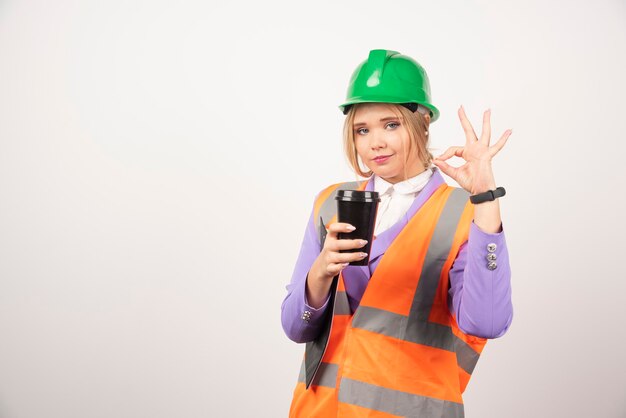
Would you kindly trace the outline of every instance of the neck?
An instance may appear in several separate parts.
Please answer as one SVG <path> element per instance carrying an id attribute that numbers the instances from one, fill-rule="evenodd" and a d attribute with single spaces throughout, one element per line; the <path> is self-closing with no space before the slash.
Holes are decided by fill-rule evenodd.
<path id="1" fill-rule="evenodd" d="M 393 178 L 385 178 L 381 176 L 384 180 L 392 184 L 395 184 L 416 176 L 426 171 L 427 170 L 420 166 L 416 167 L 415 167 L 413 171 L 408 171 L 406 177 L 402 178 L 397 177 Z"/>

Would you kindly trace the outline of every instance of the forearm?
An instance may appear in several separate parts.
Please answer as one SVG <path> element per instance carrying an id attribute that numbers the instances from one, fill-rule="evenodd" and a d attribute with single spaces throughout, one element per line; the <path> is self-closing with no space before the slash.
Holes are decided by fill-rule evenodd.
<path id="1" fill-rule="evenodd" d="M 484 202 L 474 206 L 474 223 L 484 232 L 493 234 L 502 231 L 501 224 L 502 224 L 500 212 L 499 199 L 495 199 L 494 201 Z M 494 190 L 495 188 L 489 190 Z"/>
<path id="2" fill-rule="evenodd" d="M 508 329 L 511 323 L 513 312 L 511 298 L 511 272 L 504 232 L 490 233 L 481 230 L 474 222 L 471 226 L 469 239 L 460 252 L 450 271 L 450 293 L 452 305 L 451 310 L 455 315 L 460 329 L 467 334 L 487 338 L 496 338 L 502 336 Z M 487 256 L 489 253 L 495 254 L 495 268 L 489 269 Z M 488 251 L 490 247 L 494 252 Z"/>
<path id="3" fill-rule="evenodd" d="M 311 214 L 305 233 L 298 258 L 292 276 L 290 284 L 286 287 L 288 292 L 281 306 L 281 323 L 288 338 L 298 343 L 312 341 L 320 333 L 322 321 L 327 307 L 328 297 L 320 302 L 319 297 L 314 303 L 307 300 L 306 290 L 307 276 L 320 251 L 320 246 Z M 316 306 L 310 306 L 310 302 Z"/>
<path id="4" fill-rule="evenodd" d="M 329 278 L 323 275 L 321 267 L 320 259 L 316 258 L 307 276 L 306 283 L 306 297 L 309 305 L 317 310 L 325 304 L 329 297 L 329 293 L 332 282 L 332 278 Z"/>
<path id="5" fill-rule="evenodd" d="M 289 293 L 283 302 L 281 309 L 281 318 L 283 328 L 288 338 L 295 342 L 300 343 L 311 341 L 315 339 L 321 330 L 324 316 L 328 307 L 328 297 L 317 309 L 310 305 L 309 306 L 305 293 L 306 272 L 304 277 L 292 286 L 289 286 Z"/>

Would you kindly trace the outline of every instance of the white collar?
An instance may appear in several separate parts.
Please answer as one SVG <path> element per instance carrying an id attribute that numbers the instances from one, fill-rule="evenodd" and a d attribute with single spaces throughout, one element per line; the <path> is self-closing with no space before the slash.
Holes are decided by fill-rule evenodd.
<path id="1" fill-rule="evenodd" d="M 433 173 L 432 167 L 429 167 L 428 169 L 413 177 L 397 183 L 393 184 L 374 174 L 374 190 L 378 192 L 381 196 L 385 194 L 407 194 L 416 193 L 423 189 L 430 179 Z"/>

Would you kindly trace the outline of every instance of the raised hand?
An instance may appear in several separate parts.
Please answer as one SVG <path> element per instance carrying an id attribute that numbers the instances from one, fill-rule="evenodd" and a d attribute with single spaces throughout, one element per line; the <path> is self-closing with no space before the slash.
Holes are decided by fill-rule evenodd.
<path id="1" fill-rule="evenodd" d="M 463 106 L 457 111 L 466 137 L 465 146 L 454 146 L 449 148 L 442 154 L 434 159 L 433 163 L 447 175 L 454 179 L 459 185 L 472 194 L 476 194 L 495 189 L 496 185 L 492 170 L 491 163 L 492 158 L 503 148 L 512 132 L 511 128 L 506 130 L 494 145 L 490 146 L 491 129 L 490 120 L 491 110 L 487 109 L 483 115 L 483 123 L 481 135 L 479 140 L 465 113 Z M 454 156 L 461 157 L 467 162 L 459 167 L 452 167 L 445 161 Z"/>

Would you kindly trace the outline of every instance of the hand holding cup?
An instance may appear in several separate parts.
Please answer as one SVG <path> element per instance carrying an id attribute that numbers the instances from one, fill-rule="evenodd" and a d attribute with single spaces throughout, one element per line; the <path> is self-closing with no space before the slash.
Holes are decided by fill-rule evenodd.
<path id="1" fill-rule="evenodd" d="M 362 251 L 352 252 L 342 252 L 342 250 L 352 250 L 365 247 L 369 241 L 361 239 L 351 239 L 339 238 L 340 233 L 346 234 L 354 231 L 355 227 L 347 223 L 342 223 L 338 222 L 330 224 L 328 230 L 324 246 L 318 258 L 321 259 L 322 271 L 325 278 L 331 279 L 347 266 L 351 262 L 359 261 L 365 258 L 368 254 Z"/>
<path id="2" fill-rule="evenodd" d="M 345 250 L 354 250 L 365 247 L 368 241 L 360 239 L 339 239 L 337 234 L 344 233 L 350 233 L 356 229 L 351 225 L 346 223 L 332 223 L 329 226 L 323 248 L 313 264 L 307 277 L 307 287 L 306 285 L 307 298 L 309 305 L 317 309 L 322 306 L 327 297 L 333 278 L 341 272 L 351 262 L 363 260 L 367 257 L 367 253 L 358 251 L 356 252 L 339 252 Z"/>

